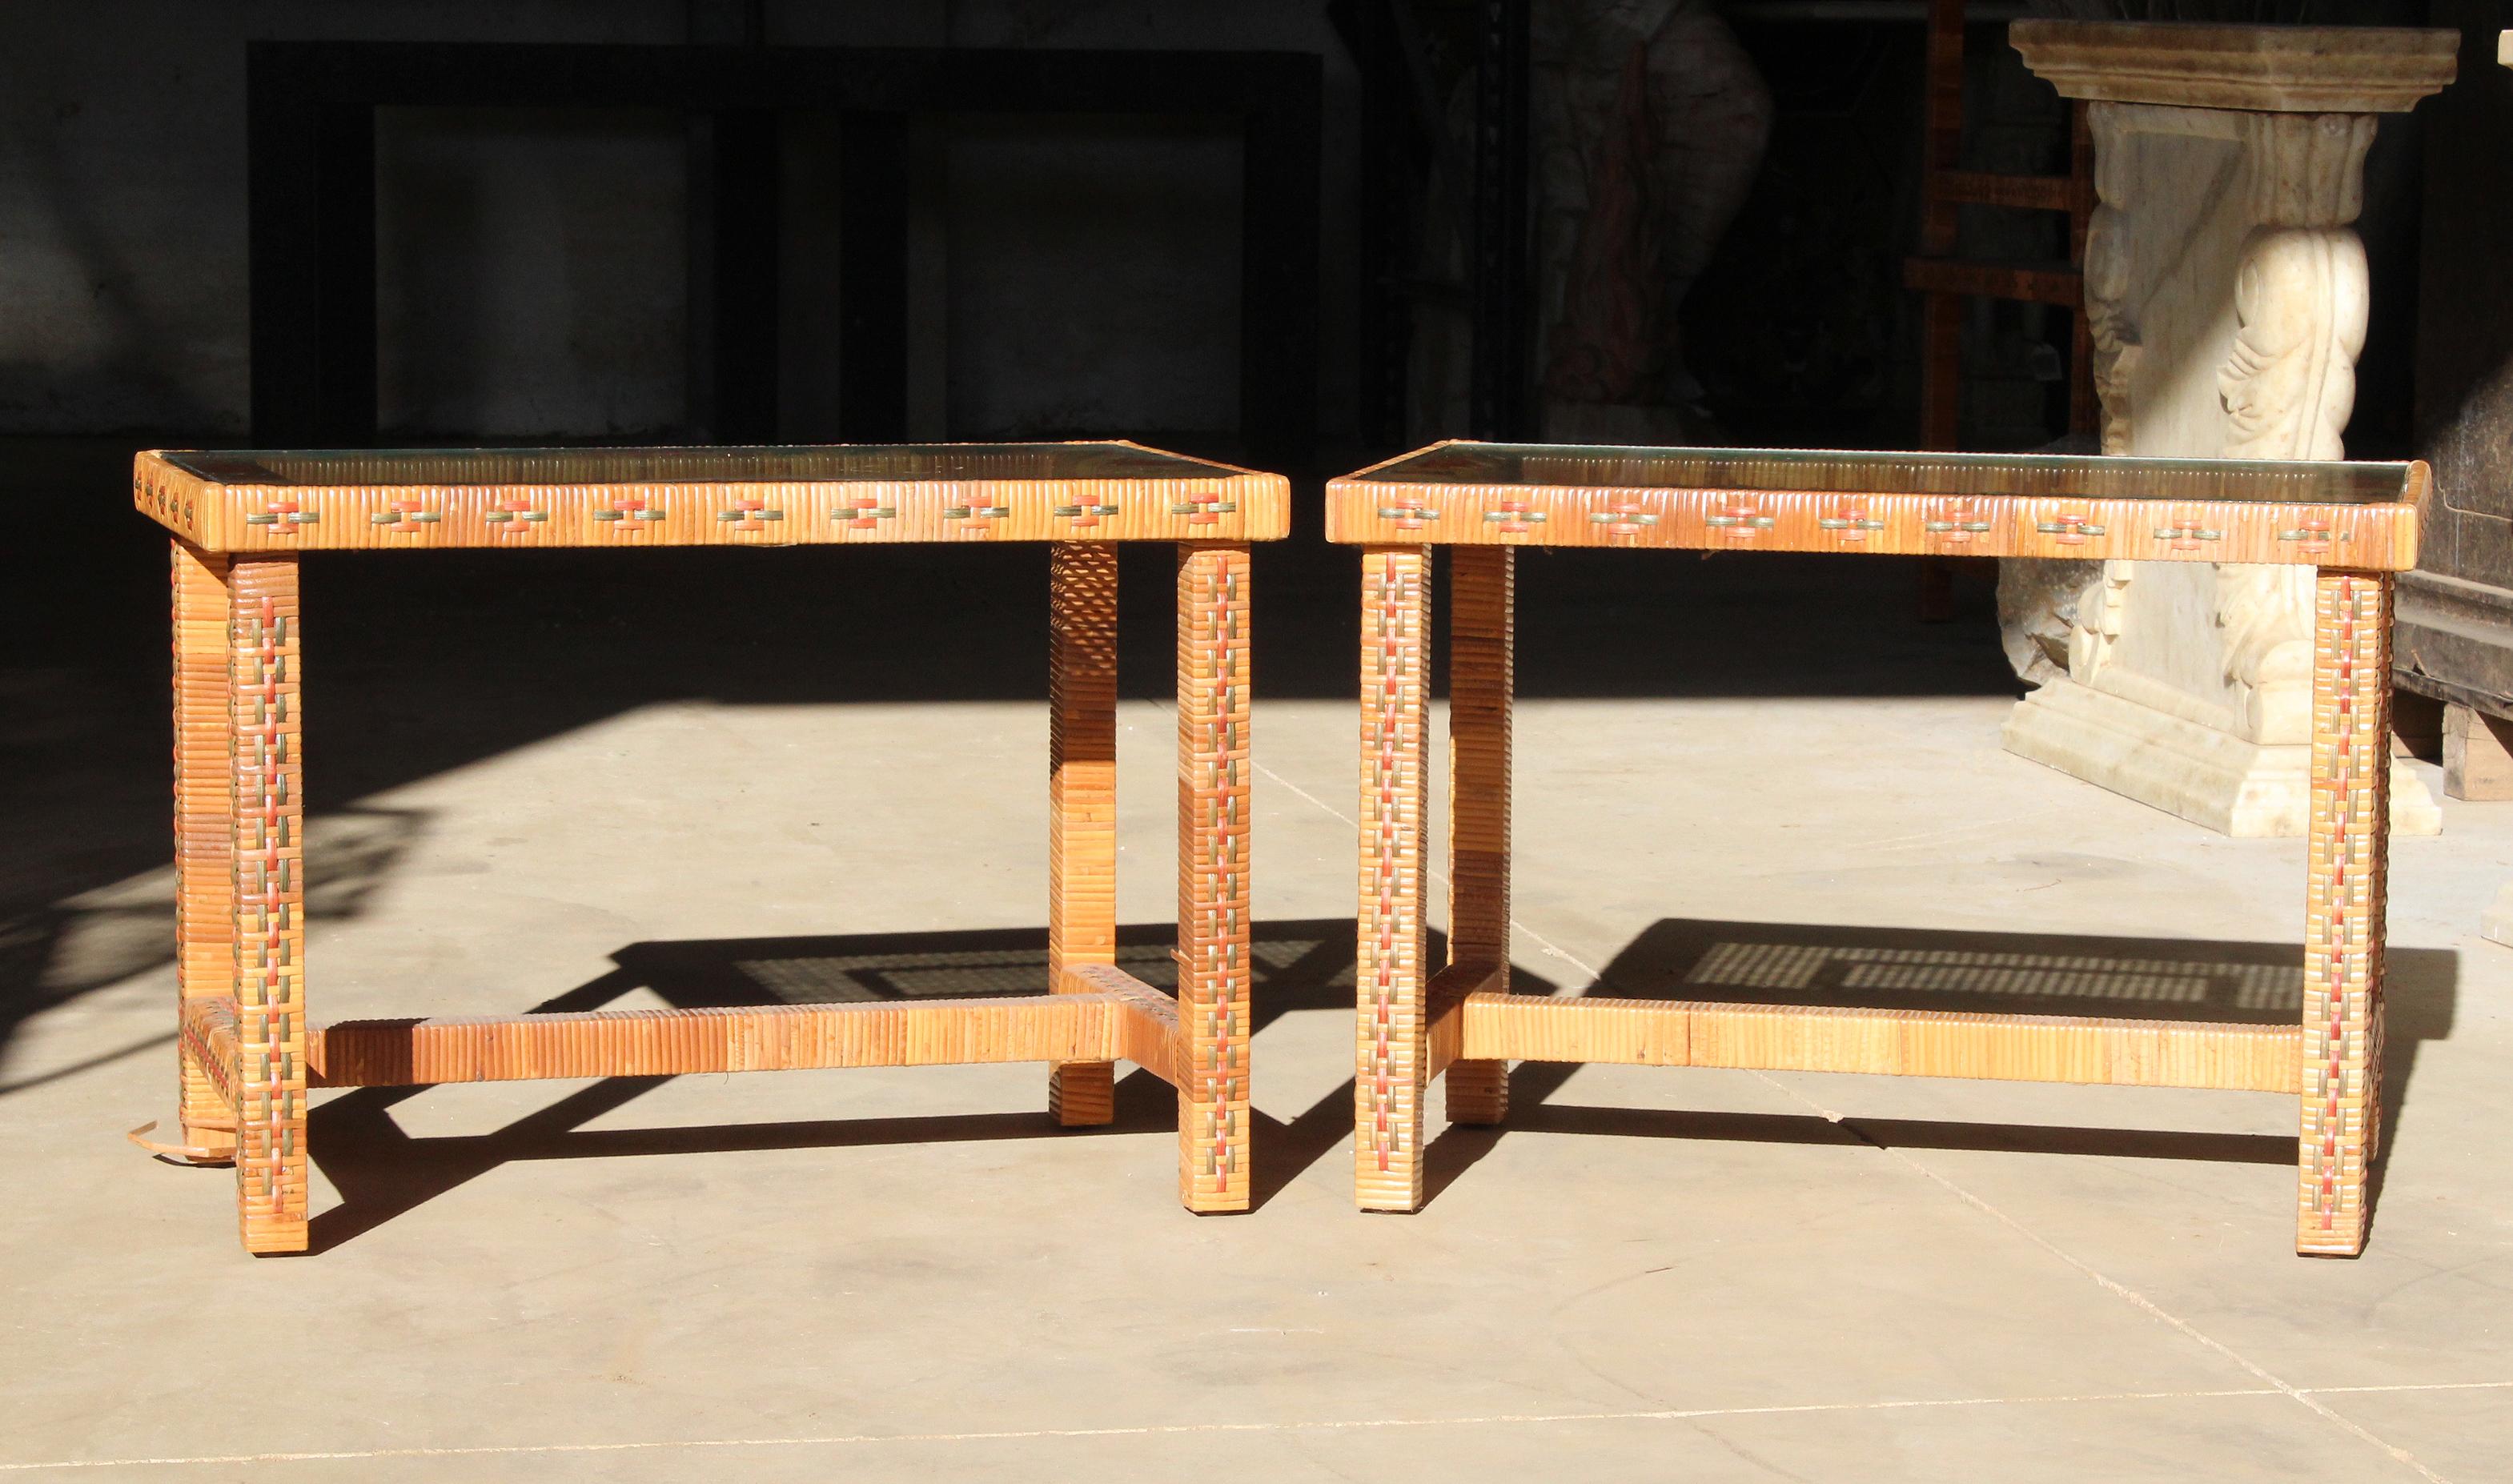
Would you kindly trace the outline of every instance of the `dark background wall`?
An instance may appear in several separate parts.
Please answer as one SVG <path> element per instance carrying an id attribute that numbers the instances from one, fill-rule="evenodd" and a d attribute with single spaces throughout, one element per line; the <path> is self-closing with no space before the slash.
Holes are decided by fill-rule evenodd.
<path id="1" fill-rule="evenodd" d="M 0 433 L 129 433 L 166 439 L 240 440 L 248 433 L 245 54 L 248 38 L 679 44 L 749 10 L 746 0 L 58 0 L 0 13 Z M 1238 141 L 1229 130 L 1180 118 L 1010 118 L 963 115 L 916 125 L 907 402 L 911 436 L 978 438 L 1102 429 L 1225 447 L 1238 418 Z M 409 440 L 675 437 L 689 432 L 688 150 L 680 117 L 659 110 L 385 110 L 377 127 L 379 397 L 382 435 Z M 1726 433 L 1738 441 L 1900 445 L 1912 441 L 1917 395 L 1916 306 L 1898 272 L 1916 228 L 1921 36 L 1915 0 L 1741 0 L 1725 11 L 1773 88 L 1778 114 L 1755 194 L 1685 314 L 1688 347 Z M 1352 446 L 1360 357 L 1358 74 L 1324 0 L 888 0 L 876 5 L 763 0 L 755 11 L 771 45 L 1275 49 L 1320 55 L 1325 75 L 1316 396 L 1326 448 Z M 785 116 L 779 434 L 796 440 L 837 437 L 838 119 L 804 111 Z M 2417 122 L 2387 119 L 2367 179 L 2375 301 L 2351 447 L 2377 456 L 2410 448 L 2417 212 Z M 2064 317 L 2026 305 L 1976 303 L 1966 335 L 1965 443 L 2030 447 L 2064 426 Z M 1969 63 L 1970 165 L 2000 170 L 2063 169 L 2065 110 L 2003 43 L 2007 6 L 1975 4 Z M 2007 260 L 2057 256 L 2057 222 L 2044 216 L 1973 212 L 1964 252 Z M 1435 52 L 1472 44 L 1472 3 L 1416 0 Z M 2341 20 L 2417 21 L 2418 0 L 2361 0 Z"/>
<path id="2" fill-rule="evenodd" d="M 0 432 L 158 430 L 209 437 L 242 436 L 247 419 L 245 49 L 247 38 L 676 44 L 692 32 L 683 0 L 384 0 L 359 5 L 95 0 L 10 8 L 0 27 Z M 1229 430 L 1237 416 L 1239 144 L 1233 133 L 1186 119 L 967 117 L 920 125 L 915 266 L 911 273 L 911 431 L 979 438 L 1101 425 L 1190 433 Z M 668 436 L 686 417 L 686 148 L 678 115 L 633 110 L 382 110 L 377 132 L 379 414 L 393 436 Z M 1352 76 L 1323 7 L 1300 0 L 1175 5 L 1143 0 L 887 0 L 875 6 L 787 3 L 763 7 L 771 45 L 1280 49 L 1322 54 L 1327 81 L 1323 258 L 1350 258 Z M 784 420 L 791 438 L 832 437 L 837 120 L 801 111 L 786 116 Z M 1329 424 L 1351 398 L 1350 281 L 1326 281 L 1318 391 Z"/>

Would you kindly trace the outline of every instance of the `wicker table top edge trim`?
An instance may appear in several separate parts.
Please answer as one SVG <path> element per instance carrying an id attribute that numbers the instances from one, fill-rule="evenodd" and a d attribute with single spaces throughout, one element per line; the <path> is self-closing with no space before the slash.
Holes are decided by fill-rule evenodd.
<path id="1" fill-rule="evenodd" d="M 1215 466 L 1213 473 L 1176 477 L 516 483 L 490 485 L 219 483 L 183 470 L 152 452 L 135 461 L 134 507 L 199 548 L 238 553 L 321 549 L 788 545 L 979 541 L 1252 541 L 1283 539 L 1289 526 L 1289 485 L 1280 475 Z"/>
<path id="2" fill-rule="evenodd" d="M 1676 487 L 1421 483 L 1350 475 L 1329 481 L 1325 533 L 1329 542 L 1365 545 L 1467 544 L 2218 562 L 2404 571 L 2416 565 L 2422 481 L 2412 476 L 2403 501 L 2330 503 L 2076 496 L 1827 492 Z"/>

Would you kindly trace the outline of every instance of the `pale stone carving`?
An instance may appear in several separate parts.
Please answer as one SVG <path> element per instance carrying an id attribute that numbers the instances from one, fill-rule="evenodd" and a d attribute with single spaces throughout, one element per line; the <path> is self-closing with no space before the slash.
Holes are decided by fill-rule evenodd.
<path id="1" fill-rule="evenodd" d="M 2405 111 L 2453 79 L 2459 39 L 2457 32 L 2439 28 L 2349 27 L 2033 20 L 2014 23 L 2010 37 L 2030 68 L 2066 98 L 2267 112 L 2373 114 Z"/>
<path id="2" fill-rule="evenodd" d="M 2039 685 L 2066 677 L 2080 601 L 2102 571 L 2101 562 L 2066 560 L 2000 561 L 1995 598 L 2003 647 L 2015 673 L 2029 684 Z"/>
<path id="3" fill-rule="evenodd" d="M 2085 280 L 2105 454 L 2300 460 L 2341 458 L 2368 306 L 2365 251 L 2351 224 L 2361 210 L 2361 165 L 2377 124 L 2370 109 L 2400 109 L 2451 78 L 2455 32 L 2028 21 L 2013 28 L 2027 62 L 2068 96 L 2090 98 L 2098 205 L 2090 222 Z M 2004 732 L 2010 749 L 2232 835 L 2300 836 L 2307 822 L 2312 574 L 2294 567 L 2112 562 L 2075 600 L 2066 677 L 2054 677 L 2019 704 Z M 2394 829 L 2434 833 L 2441 815 L 2423 783 L 2403 769 L 2392 782 Z"/>

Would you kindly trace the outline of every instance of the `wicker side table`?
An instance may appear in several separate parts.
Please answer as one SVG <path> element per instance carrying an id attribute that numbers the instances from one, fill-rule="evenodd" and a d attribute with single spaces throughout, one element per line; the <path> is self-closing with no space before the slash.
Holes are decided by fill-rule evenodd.
<path id="1" fill-rule="evenodd" d="M 143 453 L 135 466 L 138 508 L 172 529 L 180 1143 L 162 1151 L 236 1167 L 242 1241 L 254 1253 L 301 1252 L 307 1243 L 306 1091 L 310 1088 L 804 1068 L 1039 1061 L 1051 1063 L 1049 1105 L 1067 1126 L 1110 1121 L 1115 1060 L 1136 1062 L 1178 1088 L 1180 1199 L 1198 1213 L 1247 1208 L 1249 541 L 1281 538 L 1288 518 L 1285 480 L 1122 443 L 1051 445 L 430 452 Z M 308 1023 L 304 970 L 300 554 L 312 550 L 1008 541 L 1045 542 L 1050 552 L 1050 994 L 1024 998 Z M 1114 968 L 1116 561 L 1123 541 L 1177 543 L 1179 989 L 1174 999 Z"/>
<path id="2" fill-rule="evenodd" d="M 1472 1125 L 1503 1121 L 1510 1060 L 1836 1071 L 2254 1090 L 2299 1099 L 2298 1251 L 2349 1256 L 2363 1249 L 2368 1167 L 2378 1142 L 2393 574 L 2413 566 L 2426 465 L 1514 446 L 1456 443 L 1425 449 L 1329 484 L 1329 540 L 1362 546 L 1362 725 L 1357 1060 L 1357 1198 L 1363 1209 L 1412 1211 L 1422 1201 L 1423 1093 L 1445 1073 L 1450 1119 Z M 1518 995 L 1508 993 L 1513 547 L 1527 545 L 2275 563 L 2314 568 L 2313 745 L 2302 1011 L 2296 1026 Z M 1424 771 L 1432 548 L 1452 545 L 1450 956 L 1435 974 L 1424 960 Z"/>

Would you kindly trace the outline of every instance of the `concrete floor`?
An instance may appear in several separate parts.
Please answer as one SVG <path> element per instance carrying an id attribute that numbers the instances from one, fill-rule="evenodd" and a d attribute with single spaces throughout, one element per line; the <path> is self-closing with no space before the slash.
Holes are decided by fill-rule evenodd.
<path id="1" fill-rule="evenodd" d="M 318 1094 L 315 1256 L 253 1261 L 234 1245 L 230 1176 L 149 1163 L 120 1131 L 170 1109 L 172 995 L 157 633 L 145 533 L 100 578 L 115 611 L 78 664 L 0 675 L 12 830 L 0 845 L 0 1119 L 14 1197 L 1 1212 L 0 1471 L 85 1478 L 844 1478 L 2513 1479 L 2513 952 L 2476 939 L 2478 912 L 2513 868 L 2513 806 L 2448 804 L 2445 835 L 2395 847 L 2391 1143 L 2371 1251 L 2354 1263 L 2293 1256 L 2293 1103 L 2279 1097 L 1625 1068 L 1520 1068 L 1512 1127 L 1440 1139 L 1431 1203 L 1416 1217 L 1358 1216 L 1350 1199 L 1352 763 L 1347 562 L 1328 552 L 1258 569 L 1256 1213 L 1197 1220 L 1175 1205 L 1171 1100 L 1136 1072 L 1109 1132 L 1052 1129 L 1038 1067 L 955 1068 Z M 380 563 L 308 581 L 315 1018 L 980 991 L 1038 983 L 1045 803 L 1031 595 L 990 607 L 984 582 L 861 596 L 811 556 L 650 567 L 660 595 L 598 620 L 581 569 Z M 1624 597 L 1575 597 L 1587 567 L 1531 571 L 1518 833 L 1520 987 L 1801 997 L 1800 977 L 1872 998 L 2121 1014 L 2292 1017 L 2302 902 L 2299 843 L 2227 841 L 2004 754 L 1995 736 L 2009 700 L 1986 633 L 1911 626 L 1901 569 L 1847 586 L 1799 564 L 1663 566 Z M 1130 568 L 1121 910 L 1155 965 L 1173 888 L 1160 562 Z"/>

